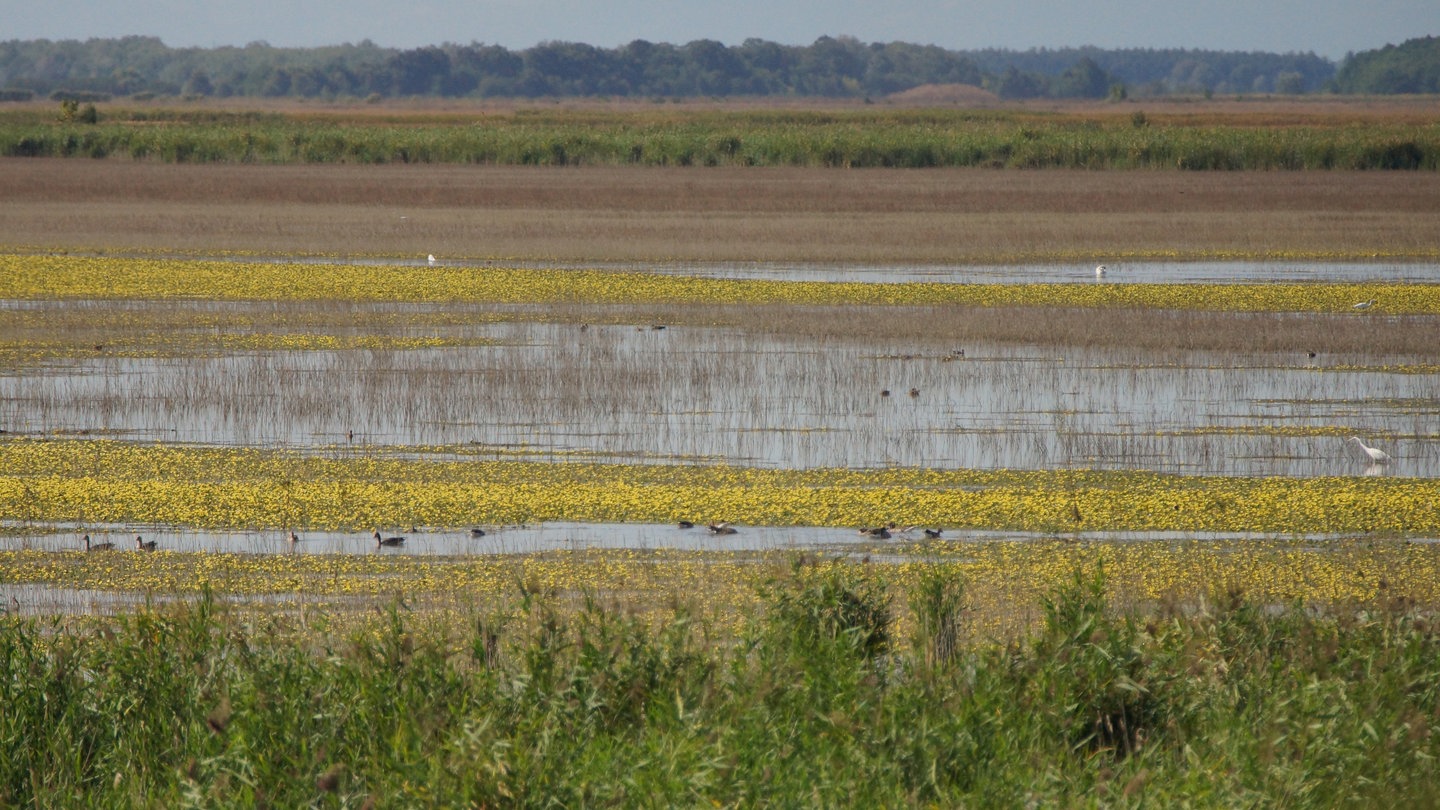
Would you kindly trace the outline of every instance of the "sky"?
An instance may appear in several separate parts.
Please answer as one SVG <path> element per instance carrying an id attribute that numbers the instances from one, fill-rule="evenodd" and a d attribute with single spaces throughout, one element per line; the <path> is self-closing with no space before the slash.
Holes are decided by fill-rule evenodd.
<path id="1" fill-rule="evenodd" d="M 79 0 L 73 3 L 32 0 L 0 0 L 0 39 L 80 39 L 134 35 L 158 36 L 170 47 L 242 45 L 260 40 L 281 48 L 371 42 L 387 47 L 412 48 L 449 42 L 497 44 L 517 51 L 545 41 L 570 41 L 611 48 L 639 39 L 676 44 L 707 38 L 735 46 L 752 37 L 790 45 L 808 45 L 821 36 L 851 36 L 865 43 L 901 41 L 959 50 L 990 48 L 1019 49 L 1095 46 L 1106 49 L 1138 47 L 1312 53 L 1339 61 L 1347 53 L 1367 50 L 1421 36 L 1440 35 L 1440 0 L 1110 0 L 1106 2 L 1051 0 L 606 0 L 240 0 Z"/>

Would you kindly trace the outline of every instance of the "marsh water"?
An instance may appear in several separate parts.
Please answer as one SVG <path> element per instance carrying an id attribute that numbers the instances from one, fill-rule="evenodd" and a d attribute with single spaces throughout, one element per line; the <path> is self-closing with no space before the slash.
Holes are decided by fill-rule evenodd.
<path id="1" fill-rule="evenodd" d="M 879 467 L 1014 469 L 1097 468 L 1240 476 L 1321 476 L 1363 474 L 1367 459 L 1347 437 L 1358 435 L 1395 458 L 1380 474 L 1429 477 L 1440 473 L 1440 376 L 1399 366 L 1367 366 L 1363 357 L 1223 356 L 1205 353 L 985 344 L 947 350 L 761 334 L 701 326 L 644 327 L 505 322 L 464 328 L 465 335 L 493 340 L 493 345 L 407 350 L 269 351 L 163 358 L 103 356 L 0 377 L 0 424 L 11 433 L 100 435 L 130 440 L 308 449 L 329 454 L 360 454 L 369 446 L 460 445 L 509 457 L 659 463 L 717 463 L 782 468 Z"/>
<path id="2" fill-rule="evenodd" d="M 1173 350 L 903 340 L 847 337 L 843 328 L 819 337 L 696 323 L 567 323 L 477 317 L 446 326 L 417 326 L 416 334 L 442 334 L 468 344 L 444 348 L 247 351 L 144 357 L 104 353 L 0 376 L 0 427 L 13 434 L 88 435 L 135 441 L 288 448 L 334 456 L 363 455 L 374 447 L 464 446 L 467 456 L 656 463 L 722 463 L 773 468 L 843 468 L 1127 469 L 1228 476 L 1440 476 L 1440 376 L 1430 371 L 1438 356 L 1399 358 L 1266 353 L 1242 355 Z M 402 553 L 506 553 L 574 547 L 765 548 L 855 543 L 844 530 L 749 527 L 743 535 L 719 539 L 666 526 L 561 524 L 531 527 L 494 527 L 484 539 L 447 529 L 419 530 Z M 1112 265 L 1106 282 L 1276 280 L 1438 280 L 1440 269 L 1430 265 L 1186 265 Z M 309 535 L 293 548 L 279 534 L 190 532 L 157 527 L 112 527 L 122 550 L 139 529 L 169 548 L 269 552 L 376 553 L 367 535 Z M 769 268 L 767 274 L 819 280 L 1057 280 L 1097 283 L 1074 268 Z M 1355 435 L 1393 455 L 1393 463 L 1375 468 L 1348 437 Z M 61 530 L 24 541 L 43 548 L 74 548 L 78 535 Z M 389 316 L 419 315 L 423 308 L 391 304 Z M 705 274 L 745 274 L 762 268 L 709 268 Z M 138 309 L 192 304 L 134 302 Z"/>

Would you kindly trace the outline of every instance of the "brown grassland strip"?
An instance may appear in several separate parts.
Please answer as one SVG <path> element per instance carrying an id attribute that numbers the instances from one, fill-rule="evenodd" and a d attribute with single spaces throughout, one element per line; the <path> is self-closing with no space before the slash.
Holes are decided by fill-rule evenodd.
<path id="1" fill-rule="evenodd" d="M 711 261 L 952 264 L 1025 261 L 1088 262 L 1120 259 L 1266 258 L 1270 259 L 1433 258 L 1440 254 L 1440 186 L 1428 172 L 1142 172 L 697 168 L 566 168 L 411 165 L 165 165 L 119 161 L 0 159 L 0 207 L 5 213 L 3 247 L 39 250 L 133 250 L 338 255 L 381 254 L 578 262 Z"/>
<path id="2" fill-rule="evenodd" d="M 816 345 L 893 346 L 914 358 L 947 357 L 955 350 L 985 344 L 1053 346 L 1060 350 L 1105 348 L 1158 353 L 1162 360 L 1188 352 L 1220 352 L 1214 363 L 1232 364 L 1249 355 L 1291 355 L 1294 365 L 1371 366 L 1380 363 L 1430 363 L 1434 358 L 1433 316 L 1381 317 L 1347 314 L 1238 313 L 1178 310 L 1036 307 L 823 307 L 782 304 L 710 306 L 562 304 L 523 308 L 433 304 L 421 312 L 412 307 L 356 306 L 343 302 L 236 302 L 220 309 L 203 302 L 141 302 L 96 300 L 65 302 L 63 306 L 0 311 L 0 369 L 15 370 L 57 358 L 213 354 L 227 352 L 226 336 L 260 334 L 366 335 L 397 340 L 421 334 L 450 334 L 458 327 L 508 320 L 601 325 L 659 324 L 721 328 L 801 340 Z"/>

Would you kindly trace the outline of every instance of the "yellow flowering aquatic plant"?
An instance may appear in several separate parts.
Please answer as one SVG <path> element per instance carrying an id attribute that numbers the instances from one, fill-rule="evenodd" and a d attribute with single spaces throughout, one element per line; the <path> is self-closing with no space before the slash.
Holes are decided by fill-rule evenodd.
<path id="1" fill-rule="evenodd" d="M 0 299 L 119 299 L 322 300 L 528 304 L 573 302 L 641 304 L 818 304 L 1112 307 L 1258 312 L 1275 311 L 1346 312 L 1358 301 L 1377 299 L 1386 314 L 1440 314 L 1440 285 L 1370 283 L 1185 284 L 967 284 L 824 282 L 699 278 L 659 274 L 594 270 L 391 266 L 133 258 L 13 255 L 0 255 Z"/>
<path id="2" fill-rule="evenodd" d="M 893 520 L 898 523 L 1053 533 L 1105 531 L 1248 532 L 1270 534 L 1366 533 L 1399 536 L 1433 536 L 1440 532 L 1440 481 L 1392 477 L 1244 478 L 1165 475 L 1139 471 L 1011 471 L 891 469 L 774 470 L 735 467 L 481 460 L 475 448 L 337 448 L 324 455 L 272 449 L 144 445 L 106 440 L 12 438 L 0 443 L 0 511 L 35 522 L 148 522 L 213 529 L 301 526 L 334 531 L 403 523 L 429 526 L 556 521 L 664 523 L 680 520 L 728 520 L 756 525 L 852 527 Z"/>

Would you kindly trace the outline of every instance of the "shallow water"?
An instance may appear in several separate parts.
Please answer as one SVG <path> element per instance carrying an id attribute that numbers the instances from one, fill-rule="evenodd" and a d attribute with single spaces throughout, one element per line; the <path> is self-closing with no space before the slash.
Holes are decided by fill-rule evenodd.
<path id="1" fill-rule="evenodd" d="M 1362 367 L 1360 358 L 1242 357 L 1170 352 L 971 344 L 963 357 L 906 346 L 814 341 L 703 327 L 674 327 L 661 331 L 624 326 L 575 326 L 518 322 L 475 326 L 466 333 L 494 339 L 498 345 L 401 351 L 243 352 L 221 357 L 150 359 L 103 357 L 0 378 L 0 424 L 12 433 L 105 435 L 133 440 L 306 449 L 333 455 L 364 454 L 367 446 L 463 445 L 509 457 L 657 462 L 720 462 L 778 468 L 887 467 L 1052 469 L 1061 468 L 1145 469 L 1175 473 L 1319 476 L 1376 474 L 1436 477 L 1440 469 L 1440 375 Z M 1395 458 L 1390 466 L 1371 470 L 1347 435 L 1360 435 Z"/>
<path id="2" fill-rule="evenodd" d="M 483 537 L 472 536 L 469 528 L 420 527 L 402 531 L 382 530 L 385 536 L 403 535 L 407 542 L 397 547 L 378 547 L 369 531 L 301 532 L 299 541 L 292 544 L 281 531 L 212 531 L 159 526 L 85 528 L 95 543 L 114 542 L 115 550 L 91 554 L 143 553 L 135 549 L 134 538 L 138 535 L 157 544 L 157 553 L 168 551 L 251 554 L 396 555 L 431 557 L 471 557 L 598 549 L 668 550 L 711 553 L 818 550 L 842 554 L 885 554 L 887 549 L 923 557 L 929 540 L 919 528 L 894 533 L 889 539 L 879 540 L 847 527 L 775 526 L 739 526 L 735 534 L 715 535 L 702 525 L 686 529 L 669 524 L 593 523 L 558 522 L 515 526 L 487 526 Z M 1134 532 L 1100 531 L 1054 533 L 947 529 L 941 534 L 948 554 L 954 553 L 953 543 L 980 542 L 1028 542 L 1044 540 L 1212 542 L 1237 540 L 1308 539 L 1318 543 L 1348 539 L 1333 535 L 1274 535 L 1245 532 Z M 53 533 L 0 537 L 0 550 L 34 550 L 58 552 L 83 552 L 80 527 Z M 1434 542 L 1412 538 L 1411 542 Z"/>
<path id="3" fill-rule="evenodd" d="M 494 344 L 425 350 L 239 351 L 222 356 L 149 359 L 104 355 L 0 377 L 0 427 L 15 434 L 80 434 L 229 446 L 279 446 L 340 455 L 363 454 L 368 446 L 463 445 L 505 457 L 752 465 L 766 467 L 1100 468 L 1225 475 L 1440 475 L 1440 374 L 1404 372 L 1395 358 L 1258 354 L 1242 356 L 1159 350 L 1127 350 L 975 343 L 958 349 L 930 339 L 789 336 L 681 323 L 664 328 L 539 323 L 489 318 L 505 308 L 450 307 L 458 326 L 421 326 L 418 332 Z M 1440 267 L 1432 263 L 1112 263 L 1105 281 L 1440 280 Z M 628 268 L 682 274 L 868 281 L 1096 281 L 1091 268 L 1050 265 L 979 267 L 856 267 L 679 264 Z M 182 307 L 244 315 L 248 302 L 117 302 L 134 319 L 150 306 Z M 1357 435 L 1395 457 L 1391 465 L 1372 469 L 1347 436 Z M 374 305 L 391 322 L 427 312 L 425 305 Z M 366 309 L 318 315 L 364 322 Z M 46 302 L 0 302 L 0 307 L 44 307 Z"/>
<path id="4" fill-rule="evenodd" d="M 1104 262 L 1107 272 L 1103 278 L 1097 278 L 1095 265 L 1063 264 L 1030 264 L 975 266 L 848 266 L 757 264 L 723 264 L 658 267 L 636 266 L 632 270 L 720 278 L 880 283 L 921 282 L 965 284 L 970 283 L 1169 283 L 1174 284 L 1288 282 L 1440 282 L 1440 266 L 1427 263 L 1372 263 L 1173 262 Z"/>
<path id="5" fill-rule="evenodd" d="M 545 269 L 593 269 L 713 278 L 880 283 L 932 282 L 937 283 L 1207 283 L 1288 282 L 1440 282 L 1440 265 L 1427 262 L 1383 261 L 1379 262 L 1327 261 L 1283 262 L 1236 261 L 1208 262 L 1113 261 L 1097 256 L 1097 263 L 1027 263 L 996 265 L 867 265 L 814 263 L 736 262 L 601 263 L 507 262 L 438 257 L 433 266 L 454 268 L 527 267 Z M 271 259 L 279 263 L 330 265 L 414 267 L 432 266 L 425 256 L 408 259 L 364 257 L 290 257 Z M 263 258 L 201 257 L 216 261 L 267 261 Z M 1095 267 L 1104 263 L 1108 272 L 1103 280 L 1096 278 Z"/>

